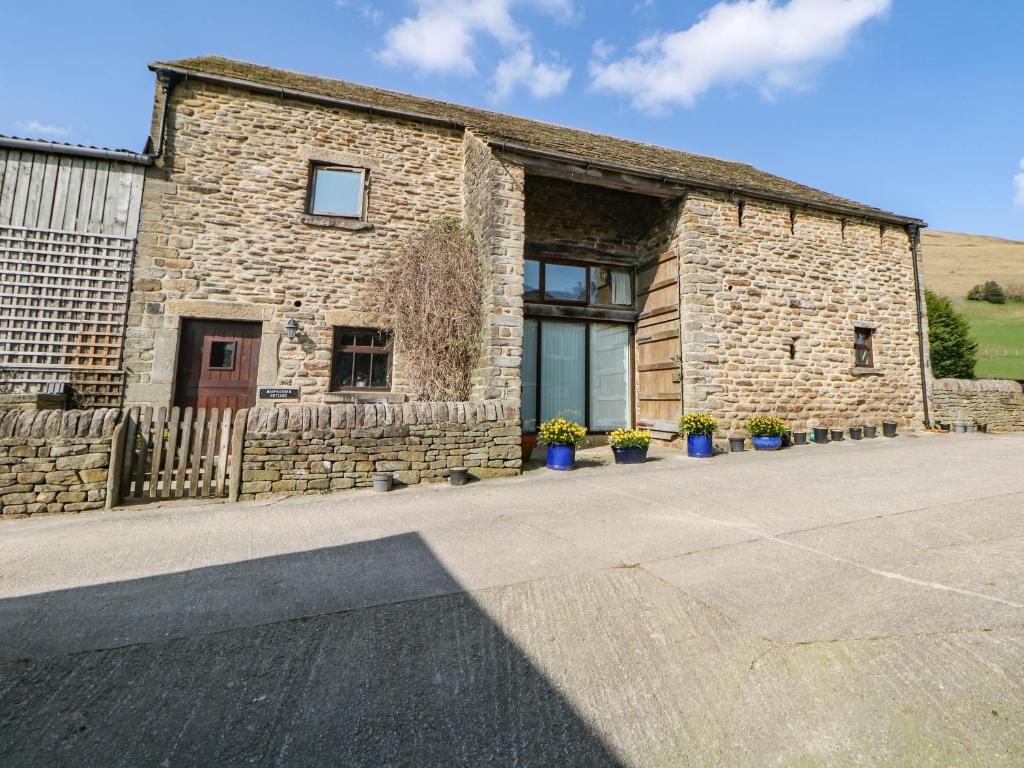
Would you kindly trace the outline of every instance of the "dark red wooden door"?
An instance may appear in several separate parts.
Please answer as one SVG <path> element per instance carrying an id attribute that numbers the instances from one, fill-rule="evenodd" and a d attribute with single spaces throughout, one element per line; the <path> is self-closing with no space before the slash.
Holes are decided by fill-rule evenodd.
<path id="1" fill-rule="evenodd" d="M 261 331 L 261 323 L 204 320 L 183 320 L 174 405 L 182 407 L 231 408 L 235 410 L 255 405 Z"/>

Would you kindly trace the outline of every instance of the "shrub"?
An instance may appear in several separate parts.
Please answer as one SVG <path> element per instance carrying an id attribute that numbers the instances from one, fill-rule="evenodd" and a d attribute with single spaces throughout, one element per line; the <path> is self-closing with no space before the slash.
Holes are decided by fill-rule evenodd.
<path id="1" fill-rule="evenodd" d="M 586 444 L 586 428 L 581 425 L 567 420 L 561 417 L 540 423 L 538 434 L 538 440 L 541 444 L 550 445 L 570 445 L 576 447 L 581 447 Z"/>
<path id="2" fill-rule="evenodd" d="M 971 288 L 966 295 L 967 300 L 974 301 L 980 301 L 984 299 L 984 287 L 981 283 Z"/>
<path id="3" fill-rule="evenodd" d="M 789 428 L 781 419 L 774 417 L 757 416 L 750 419 L 746 424 L 746 429 L 752 436 L 761 437 L 781 437 L 789 433 Z"/>
<path id="4" fill-rule="evenodd" d="M 718 423 L 716 419 L 709 414 L 701 412 L 696 412 L 681 416 L 678 421 L 679 435 L 712 435 L 718 430 Z"/>
<path id="5" fill-rule="evenodd" d="M 478 363 L 483 320 L 484 274 L 478 248 L 471 233 L 456 218 L 444 217 L 417 231 L 402 245 L 387 268 L 379 271 L 370 279 L 369 308 L 376 324 L 393 333 L 404 373 L 419 400 L 460 401 L 469 399 L 471 374 Z"/>
<path id="6" fill-rule="evenodd" d="M 613 447 L 622 448 L 648 448 L 651 441 L 651 435 L 649 431 L 628 429 L 619 429 L 612 432 L 610 436 L 610 443 Z"/>
<path id="7" fill-rule="evenodd" d="M 1006 293 L 1000 285 L 995 280 L 990 280 L 985 283 L 983 289 L 983 299 L 989 303 L 1002 304 L 1006 303 L 1007 299 Z"/>
<path id="8" fill-rule="evenodd" d="M 925 293 L 929 330 L 928 334 L 931 353 L 931 365 L 933 375 L 938 378 L 952 378 L 973 379 L 976 360 L 977 343 L 971 336 L 968 322 L 961 314 L 957 313 L 948 299 L 926 290 Z"/>

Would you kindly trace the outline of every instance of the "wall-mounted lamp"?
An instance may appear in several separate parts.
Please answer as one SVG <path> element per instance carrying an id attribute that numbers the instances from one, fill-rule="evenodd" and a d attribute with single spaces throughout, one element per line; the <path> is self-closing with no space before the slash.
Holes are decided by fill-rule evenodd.
<path id="1" fill-rule="evenodd" d="M 295 337 L 299 329 L 299 324 L 295 318 L 290 318 L 286 325 L 285 330 L 286 336 L 288 340 L 293 340 Z"/>

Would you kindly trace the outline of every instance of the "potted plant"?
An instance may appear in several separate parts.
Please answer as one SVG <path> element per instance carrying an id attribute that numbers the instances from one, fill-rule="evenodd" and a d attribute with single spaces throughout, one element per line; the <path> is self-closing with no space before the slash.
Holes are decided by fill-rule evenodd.
<path id="1" fill-rule="evenodd" d="M 983 433 L 987 433 L 987 423 L 983 422 L 976 418 L 973 420 L 977 431 Z"/>
<path id="2" fill-rule="evenodd" d="M 746 429 L 751 434 L 754 450 L 777 450 L 781 448 L 783 438 L 789 431 L 788 427 L 781 419 L 774 417 L 757 416 L 750 419 L 746 425 Z"/>
<path id="3" fill-rule="evenodd" d="M 685 435 L 687 440 L 687 456 L 699 458 L 711 457 L 713 453 L 712 435 L 717 431 L 718 423 L 716 419 L 709 414 L 701 412 L 694 412 L 680 417 L 678 422 L 679 432 L 681 436 Z"/>
<path id="4" fill-rule="evenodd" d="M 631 464 L 644 463 L 647 457 L 647 453 L 651 440 L 651 435 L 649 431 L 629 429 L 618 429 L 611 433 L 609 439 L 616 464 Z"/>
<path id="5" fill-rule="evenodd" d="M 586 427 L 559 417 L 540 424 L 537 441 L 547 446 L 547 468 L 555 470 L 570 470 L 574 468 L 576 448 L 586 445 Z"/>

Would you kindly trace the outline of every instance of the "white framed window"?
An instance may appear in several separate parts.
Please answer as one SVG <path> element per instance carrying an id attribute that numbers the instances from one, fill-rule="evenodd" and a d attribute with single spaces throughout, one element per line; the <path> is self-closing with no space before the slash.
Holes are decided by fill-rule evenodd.
<path id="1" fill-rule="evenodd" d="M 367 169 L 314 163 L 310 167 L 309 185 L 307 195 L 307 213 L 320 216 L 332 216 L 356 219 L 363 219 L 365 215 L 366 201 Z"/>

